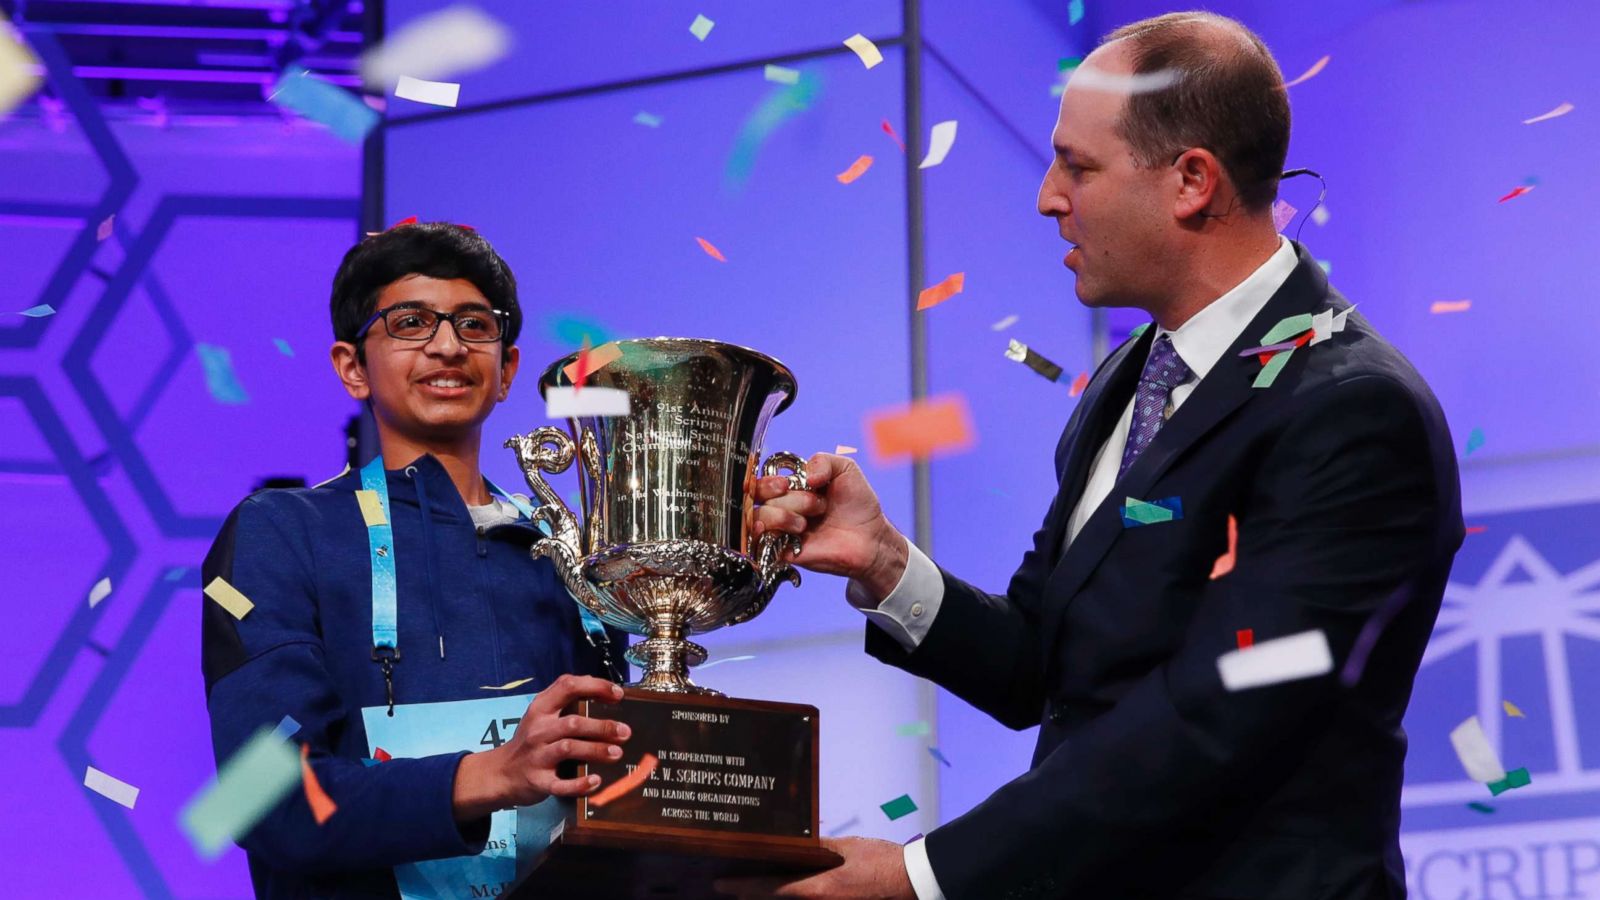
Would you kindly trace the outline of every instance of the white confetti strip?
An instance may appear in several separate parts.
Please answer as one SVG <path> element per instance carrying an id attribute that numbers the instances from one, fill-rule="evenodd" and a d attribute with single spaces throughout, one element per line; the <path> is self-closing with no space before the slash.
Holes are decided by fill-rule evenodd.
<path id="1" fill-rule="evenodd" d="M 84 778 L 84 785 L 89 789 L 129 809 L 133 809 L 139 793 L 139 789 L 89 765 Z"/>
<path id="2" fill-rule="evenodd" d="M 1332 670 L 1332 657 L 1324 633 L 1318 629 L 1257 643 L 1251 647 L 1230 651 L 1219 657 L 1217 664 L 1224 685 L 1230 692 L 1308 678 L 1326 674 Z"/>

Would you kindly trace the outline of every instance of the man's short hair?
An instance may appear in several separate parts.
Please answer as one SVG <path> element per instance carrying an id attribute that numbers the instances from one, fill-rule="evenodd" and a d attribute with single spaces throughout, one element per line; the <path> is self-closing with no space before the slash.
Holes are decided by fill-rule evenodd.
<path id="1" fill-rule="evenodd" d="M 1184 150 L 1199 146 L 1217 155 L 1239 195 L 1241 204 L 1250 211 L 1262 211 L 1272 204 L 1288 151 L 1291 116 L 1282 74 L 1273 56 L 1257 35 L 1235 20 L 1205 12 L 1171 13 L 1125 25 L 1105 37 L 1101 43 L 1126 40 L 1136 75 L 1171 70 L 1178 78 L 1169 88 L 1130 95 L 1117 127 L 1120 135 L 1130 144 L 1140 165 L 1147 167 L 1170 165 Z"/>
<path id="2" fill-rule="evenodd" d="M 334 278 L 330 306 L 335 341 L 352 342 L 376 309 L 377 297 L 385 287 L 409 275 L 421 275 L 443 280 L 464 279 L 473 284 L 493 308 L 507 313 L 502 342 L 506 347 L 515 344 L 522 322 L 515 278 L 508 265 L 478 232 L 468 227 L 442 222 L 426 222 L 398 226 L 363 239 L 346 253 Z"/>

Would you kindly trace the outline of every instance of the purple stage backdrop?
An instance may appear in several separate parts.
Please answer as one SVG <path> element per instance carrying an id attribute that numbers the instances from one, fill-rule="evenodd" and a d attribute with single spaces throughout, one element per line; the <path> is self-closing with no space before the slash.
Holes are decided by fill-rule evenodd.
<path id="1" fill-rule="evenodd" d="M 917 516 L 911 469 L 871 459 L 862 416 L 910 397 L 915 361 L 911 308 L 918 289 L 963 271 L 966 291 L 924 314 L 929 393 L 964 393 L 979 437 L 970 452 L 933 461 L 927 519 L 934 558 L 972 582 L 1001 591 L 1054 491 L 1049 454 L 1074 403 L 1066 384 L 1140 319 L 1118 310 L 1098 320 L 1077 304 L 1054 227 L 1033 208 L 1048 155 L 1059 58 L 1086 54 L 1101 32 L 1167 8 L 1145 0 L 921 2 L 921 69 L 907 73 L 902 2 L 880 0 L 803 6 L 766 0 L 637 0 L 559 4 L 482 2 L 518 39 L 505 61 L 462 78 L 461 107 L 453 113 L 390 98 L 379 172 L 385 222 L 411 215 L 472 224 L 498 246 L 518 273 L 526 315 L 523 378 L 486 428 L 486 443 L 545 423 L 534 377 L 577 339 L 679 334 L 747 343 L 789 363 L 801 384 L 795 406 L 773 422 L 767 450 L 856 447 L 893 520 L 910 533 Z M 338 258 L 358 234 L 361 152 L 310 123 L 258 114 L 154 117 L 97 101 L 74 79 L 54 35 L 31 30 L 26 37 L 47 68 L 49 95 L 0 120 L 0 394 L 0 485 L 8 626 L 0 634 L 0 761 L 11 785 L 0 824 L 0 882 L 9 896 L 52 896 L 71 878 L 106 897 L 248 897 L 242 852 L 201 862 L 176 826 L 177 811 L 213 772 L 198 666 L 198 563 L 224 513 L 264 477 L 325 478 L 344 464 L 343 426 L 355 410 L 328 367 L 327 287 Z M 1482 0 L 1294 4 L 1213 2 L 1260 31 L 1291 79 L 1328 56 L 1322 72 L 1289 90 L 1296 120 L 1289 161 L 1328 178 L 1327 217 L 1306 221 L 1319 187 L 1307 178 L 1284 184 L 1297 231 L 1343 292 L 1420 367 L 1443 401 L 1460 449 L 1471 526 L 1411 711 L 1404 842 L 1414 897 L 1455 899 L 1600 897 L 1600 542 L 1600 354 L 1589 352 L 1587 256 L 1600 242 L 1584 213 L 1600 203 L 1590 164 L 1600 139 L 1600 9 L 1585 0 L 1511 6 Z M 722 664 L 701 679 L 736 695 L 809 701 L 823 710 L 823 831 L 905 839 L 962 813 L 1025 768 L 1034 734 L 1010 732 L 945 694 L 867 659 L 839 580 L 810 574 L 755 621 L 705 639 Z M 1498 798 L 1463 777 L 1446 735 L 1473 713 L 1531 785 Z M 947 161 L 921 173 L 921 234 L 908 227 L 908 159 L 880 126 L 886 119 L 903 139 L 915 96 L 922 130 L 953 118 L 959 135 Z M 81 787 L 88 764 L 142 789 L 130 811 Z M 1067 370 L 1054 384 L 1002 356 L 1015 337 Z M 858 31 L 880 41 L 886 61 L 869 71 L 839 42 Z M 384 11 L 391 30 L 442 3 L 396 0 Z M 488 474 L 506 486 L 521 481 L 508 454 L 489 449 Z M 920 810 L 890 822 L 878 806 L 904 793 Z M 800 71 L 796 86 L 763 79 L 770 61 Z M 853 185 L 834 179 L 862 154 L 875 162 Z M 697 13 L 717 22 L 704 43 L 687 32 Z M 1433 302 L 1464 300 L 1468 311 L 1434 315 Z M 90 609 L 89 592 L 104 577 L 112 593 Z M 1566 101 L 1571 114 L 1523 125 Z M 18 314 L 48 302 L 55 316 Z"/>

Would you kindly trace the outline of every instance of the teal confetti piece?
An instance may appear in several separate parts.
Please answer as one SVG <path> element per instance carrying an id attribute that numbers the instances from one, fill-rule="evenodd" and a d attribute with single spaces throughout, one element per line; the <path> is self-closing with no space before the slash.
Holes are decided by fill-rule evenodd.
<path id="1" fill-rule="evenodd" d="M 176 567 L 167 571 L 165 575 L 165 581 L 170 582 L 176 582 L 181 580 L 187 573 L 187 567 Z"/>
<path id="2" fill-rule="evenodd" d="M 1084 57 L 1078 56 L 1062 57 L 1058 62 L 1058 72 L 1066 72 L 1076 68 L 1082 63 Z"/>
<path id="3" fill-rule="evenodd" d="M 1320 260 L 1316 260 L 1317 265 L 1321 268 L 1325 275 L 1331 274 L 1331 261 L 1318 259 Z"/>
<path id="4" fill-rule="evenodd" d="M 312 75 L 302 67 L 290 64 L 276 83 L 268 100 L 326 126 L 339 138 L 352 143 L 361 143 L 380 119 L 380 115 L 355 95 L 333 84 Z"/>
<path id="5" fill-rule="evenodd" d="M 801 74 L 798 70 L 767 63 L 764 68 L 764 77 L 767 81 L 787 85 L 794 85 L 799 82 Z"/>
<path id="6" fill-rule="evenodd" d="M 777 128 L 810 108 L 816 101 L 820 93 L 820 79 L 814 76 L 803 79 L 796 85 L 776 90 L 765 98 L 744 122 L 725 166 L 724 186 L 735 191 L 742 188 L 752 172 L 760 148 Z"/>
<path id="7" fill-rule="evenodd" d="M 273 733 L 281 739 L 287 739 L 291 737 L 299 731 L 301 727 L 299 723 L 291 716 L 285 715 L 274 729 Z"/>
<path id="8" fill-rule="evenodd" d="M 579 348 L 587 337 L 594 347 L 615 340 L 613 330 L 597 320 L 580 315 L 561 313 L 547 315 L 544 321 L 546 334 L 560 344 Z"/>
<path id="9" fill-rule="evenodd" d="M 249 396 L 236 376 L 231 363 L 231 354 L 224 348 L 197 342 L 195 349 L 203 368 L 208 391 L 217 402 L 228 405 L 241 405 L 249 402 Z"/>
<path id="10" fill-rule="evenodd" d="M 1273 355 L 1252 383 L 1253 388 L 1262 389 L 1271 387 L 1296 350 L 1291 349 L 1279 352 Z"/>
<path id="11" fill-rule="evenodd" d="M 1085 7 L 1084 0 L 1070 0 L 1069 7 L 1069 25 L 1076 25 L 1085 17 Z"/>
<path id="12" fill-rule="evenodd" d="M 1182 519 L 1183 515 L 1181 497 L 1171 497 L 1153 501 L 1144 501 L 1131 497 L 1127 497 L 1122 512 L 1123 525 L 1126 529 Z"/>
<path id="13" fill-rule="evenodd" d="M 901 724 L 897 728 L 897 734 L 902 737 L 926 737 L 930 732 L 930 726 L 928 722 L 924 721 L 915 721 Z"/>
<path id="14" fill-rule="evenodd" d="M 952 763 L 947 759 L 937 747 L 931 746 L 927 748 L 929 753 L 933 758 L 947 767 L 953 767 Z"/>
<path id="15" fill-rule="evenodd" d="M 1465 455 L 1469 456 L 1484 445 L 1486 439 L 1482 428 L 1473 428 L 1469 434 L 1465 448 Z"/>
<path id="16" fill-rule="evenodd" d="M 714 27 L 714 21 L 701 14 L 697 14 L 689 29 L 694 36 L 699 40 L 703 42 L 707 37 Z"/>
<path id="17" fill-rule="evenodd" d="M 896 820 L 916 811 L 918 807 L 906 793 L 879 806 L 890 821 Z"/>
<path id="18" fill-rule="evenodd" d="M 1531 776 L 1526 768 L 1520 768 L 1507 773 L 1507 777 L 1500 781 L 1488 783 L 1488 787 L 1493 795 L 1497 796 L 1509 790 L 1529 785 L 1531 781 Z"/>
<path id="19" fill-rule="evenodd" d="M 1263 336 L 1260 342 L 1263 346 L 1279 343 L 1313 330 L 1313 313 L 1304 313 L 1283 318 Z"/>
<path id="20" fill-rule="evenodd" d="M 179 823 L 199 854 L 206 859 L 216 858 L 238 837 L 246 833 L 287 794 L 299 785 L 301 776 L 299 755 L 270 728 L 263 727 L 221 767 L 217 775 L 180 812 Z"/>
<path id="21" fill-rule="evenodd" d="M 661 117 L 644 111 L 640 111 L 634 117 L 632 121 L 637 124 L 653 128 L 658 128 L 663 121 Z"/>
<path id="22" fill-rule="evenodd" d="M 287 341 L 281 338 L 273 338 L 274 345 L 282 355 L 289 357 L 295 357 L 294 351 Z"/>
<path id="23" fill-rule="evenodd" d="M 1129 340 L 1133 340 L 1139 338 L 1149 327 L 1151 323 L 1147 322 L 1145 323 L 1141 323 L 1130 331 L 1128 336 Z"/>
<path id="24" fill-rule="evenodd" d="M 55 314 L 56 310 L 48 304 L 41 304 L 22 311 L 20 314 L 26 317 L 35 318 L 41 318 L 51 316 Z"/>
<path id="25" fill-rule="evenodd" d="M 1494 807 L 1484 803 L 1476 801 L 1472 801 L 1467 804 L 1468 807 L 1481 813 L 1490 814 L 1494 812 Z"/>

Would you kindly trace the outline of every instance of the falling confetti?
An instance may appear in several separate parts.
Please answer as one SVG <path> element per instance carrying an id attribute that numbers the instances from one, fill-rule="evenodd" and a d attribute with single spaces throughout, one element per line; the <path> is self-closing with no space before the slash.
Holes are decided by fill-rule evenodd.
<path id="1" fill-rule="evenodd" d="M 620 358 L 622 354 L 620 346 L 614 342 L 609 342 L 598 347 L 588 353 L 586 360 L 586 376 L 591 375 Z M 578 375 L 578 362 L 574 361 L 563 368 L 563 373 L 569 381 L 576 384 L 585 379 L 580 379 Z"/>
<path id="2" fill-rule="evenodd" d="M 113 233 L 115 215 L 109 216 L 98 225 L 96 233 L 97 241 L 102 242 L 108 239 Z"/>
<path id="3" fill-rule="evenodd" d="M 300 723 L 291 716 L 285 715 L 273 729 L 273 734 L 280 739 L 286 740 L 292 737 L 299 731 L 301 727 Z"/>
<path id="4" fill-rule="evenodd" d="M 51 316 L 55 314 L 56 310 L 48 304 L 40 304 L 25 310 L 21 311 L 20 315 L 31 318 L 41 318 Z"/>
<path id="5" fill-rule="evenodd" d="M 547 316 L 544 321 L 546 334 L 560 344 L 568 346 L 579 346 L 586 338 L 597 344 L 609 342 L 613 339 L 611 330 L 604 324 L 586 317 L 572 314 L 561 313 Z"/>
<path id="6" fill-rule="evenodd" d="M 1236 648 L 1241 650 L 1251 648 L 1254 644 L 1254 634 L 1253 629 L 1241 629 L 1236 632 Z"/>
<path id="7" fill-rule="evenodd" d="M 1070 0 L 1068 9 L 1069 15 L 1069 25 L 1076 25 L 1085 17 L 1085 7 L 1084 0 Z"/>
<path id="8" fill-rule="evenodd" d="M 393 93 L 399 98 L 430 105 L 453 108 L 458 105 L 460 87 L 459 83 L 429 81 L 409 76 L 401 76 Z"/>
<path id="9" fill-rule="evenodd" d="M 844 45 L 856 53 L 864 65 L 866 69 L 871 69 L 883 61 L 883 57 L 876 45 L 862 34 L 858 33 L 843 41 Z"/>
<path id="10" fill-rule="evenodd" d="M 203 589 L 203 593 L 221 606 L 237 619 L 242 619 L 253 609 L 254 604 L 242 593 L 219 575 Z"/>
<path id="11" fill-rule="evenodd" d="M 534 681 L 534 677 L 529 677 L 516 680 L 499 685 L 489 686 L 481 686 L 479 690 L 491 690 L 495 691 L 510 690 L 517 688 Z"/>
<path id="12" fill-rule="evenodd" d="M 1516 718 L 1525 718 L 1523 712 L 1514 704 L 1510 701 L 1503 699 L 1502 704 L 1504 710 L 1508 716 Z"/>
<path id="13" fill-rule="evenodd" d="M 918 401 L 912 404 L 868 413 L 865 424 L 871 451 L 876 461 L 885 462 L 902 459 L 925 459 L 937 454 L 958 452 L 969 449 L 976 443 L 965 398 L 957 393 Z"/>
<path id="14" fill-rule="evenodd" d="M 698 666 L 698 670 L 702 670 L 726 663 L 730 663 L 755 659 L 756 655 L 740 655 L 714 660 Z"/>
<path id="15" fill-rule="evenodd" d="M 929 746 L 927 749 L 930 755 L 937 761 L 948 767 L 953 767 L 952 763 L 947 759 L 937 747 Z"/>
<path id="16" fill-rule="evenodd" d="M 1330 218 L 1330 214 L 1326 206 L 1319 204 L 1313 208 L 1309 215 L 1312 221 L 1320 227 L 1326 225 Z"/>
<path id="17" fill-rule="evenodd" d="M 630 414 L 630 398 L 626 391 L 614 388 L 596 387 L 585 388 L 580 391 L 577 386 L 549 386 L 545 394 L 547 417 L 553 419 L 591 417 L 607 417 L 626 416 Z"/>
<path id="18" fill-rule="evenodd" d="M 294 351 L 290 345 L 285 339 L 279 338 L 274 338 L 273 341 L 276 348 L 282 355 L 289 357 L 295 357 Z"/>
<path id="19" fill-rule="evenodd" d="M 1057 381 L 1060 377 L 1064 370 L 1058 365 L 1052 362 L 1024 344 L 1011 338 L 1004 354 L 1007 358 L 1025 365 L 1050 381 Z"/>
<path id="20" fill-rule="evenodd" d="M 252 827 L 302 780 L 300 761 L 295 752 L 269 728 L 263 727 L 221 766 L 217 774 L 180 812 L 180 825 L 199 854 L 206 859 L 216 858 Z"/>
<path id="21" fill-rule="evenodd" d="M 1468 807 L 1481 813 L 1489 814 L 1495 812 L 1494 807 L 1484 803 L 1476 801 L 1472 801 L 1467 804 Z"/>
<path id="22" fill-rule="evenodd" d="M 753 170 L 756 157 L 763 144 L 779 127 L 810 108 L 821 94 L 821 78 L 812 77 L 803 79 L 797 84 L 773 92 L 763 99 L 742 125 L 725 168 L 724 181 L 732 189 L 741 188 Z"/>
<path id="23" fill-rule="evenodd" d="M 874 158 L 870 155 L 861 155 L 848 169 L 834 176 L 840 183 L 849 185 L 862 176 L 872 165 Z"/>
<path id="24" fill-rule="evenodd" d="M 1232 571 L 1236 565 L 1238 532 L 1237 520 L 1235 516 L 1229 515 L 1227 524 L 1228 534 L 1228 550 L 1215 560 L 1209 579 L 1214 580 L 1220 578 Z"/>
<path id="25" fill-rule="evenodd" d="M 1487 737 L 1477 716 L 1471 716 L 1450 732 L 1450 741 L 1468 777 L 1475 781 L 1486 784 L 1502 781 L 1508 776 L 1496 752 Z"/>
<path id="26" fill-rule="evenodd" d="M 269 99 L 280 106 L 294 111 L 311 120 L 327 126 L 336 136 L 350 143 L 361 143 L 381 118 L 378 113 L 353 94 L 331 83 L 316 77 L 300 66 L 292 64 L 286 68 L 274 87 Z"/>
<path id="27" fill-rule="evenodd" d="M 1433 302 L 1430 308 L 1430 313 L 1434 315 L 1464 312 L 1470 309 L 1472 304 L 1472 300 L 1462 300 L 1458 301 L 1437 301 Z"/>
<path id="28" fill-rule="evenodd" d="M 1529 125 L 1563 116 L 1570 112 L 1574 109 L 1574 105 L 1569 102 L 1564 102 L 1548 112 L 1532 118 L 1523 120 L 1523 124 Z"/>
<path id="29" fill-rule="evenodd" d="M 918 808 L 908 794 L 904 794 L 879 806 L 890 820 L 893 821 L 915 812 Z"/>
<path id="30" fill-rule="evenodd" d="M 1086 388 L 1089 382 L 1089 372 L 1080 372 L 1073 380 L 1069 386 L 1069 397 L 1076 397 L 1082 394 Z"/>
<path id="31" fill-rule="evenodd" d="M 1225 688 L 1231 692 L 1323 675 L 1332 670 L 1332 657 L 1324 633 L 1318 629 L 1258 643 L 1247 649 L 1229 651 L 1217 659 L 1218 670 Z"/>
<path id="32" fill-rule="evenodd" d="M 1465 534 L 1470 535 L 1481 534 L 1487 531 L 1487 526 L 1478 525 L 1476 526 L 1467 526 L 1465 529 Z"/>
<path id="33" fill-rule="evenodd" d="M 714 21 L 702 14 L 697 14 L 689 29 L 692 35 L 700 41 L 704 42 L 715 25 Z"/>
<path id="34" fill-rule="evenodd" d="M 112 580 L 108 577 L 103 577 L 93 585 L 88 596 L 88 604 L 91 609 L 105 599 L 112 591 Z"/>
<path id="35" fill-rule="evenodd" d="M 201 362 L 208 391 L 217 402 L 227 405 L 241 405 L 249 402 L 249 397 L 236 375 L 231 362 L 231 355 L 227 349 L 198 342 L 195 346 L 195 351 Z"/>
<path id="36" fill-rule="evenodd" d="M 646 753 L 636 767 L 629 773 L 588 798 L 588 805 L 593 808 L 599 808 L 627 794 L 647 781 L 656 768 L 659 761 L 655 755 Z"/>
<path id="37" fill-rule="evenodd" d="M 316 822 L 319 826 L 325 823 L 337 810 L 337 804 L 326 794 L 309 763 L 310 746 L 306 744 L 301 746 L 301 773 L 306 797 Z"/>
<path id="38" fill-rule="evenodd" d="M 940 165 L 944 162 L 950 151 L 956 138 L 958 124 L 956 120 L 949 120 L 935 124 L 931 129 L 928 153 L 917 168 L 925 169 Z"/>
<path id="39" fill-rule="evenodd" d="M 990 326 L 993 331 L 1002 331 L 1014 325 L 1019 319 L 1019 315 L 1009 315 Z"/>
<path id="40" fill-rule="evenodd" d="M 830 837 L 837 836 L 841 834 L 850 828 L 860 823 L 859 815 L 853 815 L 851 818 L 829 830 L 828 834 Z"/>
<path id="41" fill-rule="evenodd" d="M 764 68 L 764 77 L 766 81 L 793 86 L 799 82 L 801 74 L 798 70 L 768 63 Z"/>
<path id="42" fill-rule="evenodd" d="M 896 727 L 897 736 L 906 737 L 925 737 L 931 733 L 931 726 L 926 720 L 920 720 L 900 724 Z"/>
<path id="43" fill-rule="evenodd" d="M 964 272 L 958 272 L 947 277 L 937 284 L 924 289 L 920 293 L 916 309 L 922 311 L 944 302 L 964 290 Z"/>
<path id="44" fill-rule="evenodd" d="M 1149 93 L 1165 89 L 1178 81 L 1180 74 L 1178 70 L 1169 68 L 1146 73 L 1131 74 L 1110 73 L 1094 67 L 1079 66 L 1071 71 L 1067 86 L 1074 89 L 1098 91 L 1126 95 Z"/>
<path id="45" fill-rule="evenodd" d="M 643 111 L 639 111 L 634 117 L 632 121 L 637 124 L 653 128 L 658 128 L 662 123 L 663 119 L 659 116 Z"/>
<path id="46" fill-rule="evenodd" d="M 1503 203 L 1515 198 L 1522 196 L 1532 191 L 1537 185 L 1525 184 L 1517 187 L 1507 194 L 1500 198 L 1498 202 Z"/>
<path id="47" fill-rule="evenodd" d="M 36 92 L 42 81 L 37 73 L 38 61 L 29 48 L 14 36 L 13 30 L 5 25 L 5 15 L 0 14 L 0 115 L 7 113 Z"/>
<path id="48" fill-rule="evenodd" d="M 88 789 L 129 809 L 134 809 L 140 789 L 90 766 L 86 770 L 83 783 Z"/>
<path id="49" fill-rule="evenodd" d="M 726 259 L 719 249 L 705 239 L 697 236 L 695 239 L 705 253 L 714 259 L 720 262 L 726 262 Z"/>
<path id="50" fill-rule="evenodd" d="M 1314 77 L 1322 71 L 1327 65 L 1331 59 L 1331 55 L 1325 55 L 1314 63 L 1308 70 L 1297 78 L 1285 84 L 1286 89 L 1302 83 Z"/>
<path id="51" fill-rule="evenodd" d="M 1486 440 L 1486 436 L 1481 428 L 1474 428 L 1469 433 L 1465 446 L 1465 455 L 1469 456 L 1483 446 Z"/>
<path id="52" fill-rule="evenodd" d="M 1297 211 L 1294 207 L 1282 199 L 1274 201 L 1271 209 L 1275 230 L 1281 233 L 1284 229 L 1293 219 Z"/>
<path id="53" fill-rule="evenodd" d="M 1531 776 L 1526 768 L 1518 768 L 1507 773 L 1505 778 L 1488 783 L 1487 786 L 1493 795 L 1497 796 L 1509 790 L 1526 786 L 1531 784 Z"/>
<path id="54" fill-rule="evenodd" d="M 364 53 L 359 63 L 365 84 L 389 89 L 403 76 L 425 79 L 439 79 L 484 68 L 502 59 L 511 49 L 513 38 L 509 29 L 472 5 L 458 4 L 415 19 L 392 33 L 379 45 Z"/>
<path id="55" fill-rule="evenodd" d="M 845 456 L 854 454 L 858 452 L 858 448 L 851 446 L 841 444 L 837 444 L 834 452 L 837 455 Z"/>
<path id="56" fill-rule="evenodd" d="M 898 135 L 888 119 L 884 119 L 881 124 L 881 130 L 893 140 L 902 153 L 906 153 L 906 148 L 904 143 Z"/>

